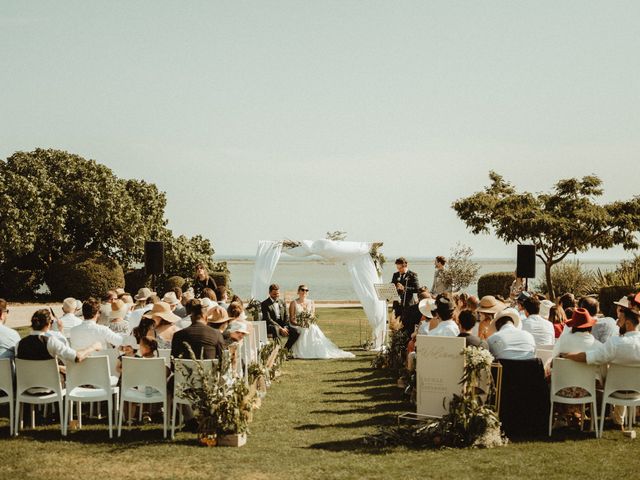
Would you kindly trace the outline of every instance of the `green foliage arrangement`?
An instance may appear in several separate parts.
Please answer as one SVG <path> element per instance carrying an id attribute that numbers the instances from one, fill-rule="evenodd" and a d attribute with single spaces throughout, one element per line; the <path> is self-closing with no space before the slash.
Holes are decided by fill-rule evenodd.
<path id="1" fill-rule="evenodd" d="M 510 293 L 510 287 L 514 279 L 514 275 L 513 272 L 495 272 L 486 274 L 479 277 L 477 286 L 478 292 L 478 297 L 481 298 L 487 295 L 494 295 L 492 296 L 500 295 L 504 298 L 508 298 Z"/>
<path id="2" fill-rule="evenodd" d="M 185 280 L 183 277 L 176 275 L 169 277 L 163 282 L 163 288 L 165 292 L 169 291 L 176 287 L 178 287 L 182 289 L 185 284 Z"/>
<path id="3" fill-rule="evenodd" d="M 564 261 L 552 267 L 551 276 L 556 296 L 562 295 L 566 293 L 572 293 L 578 297 L 598 293 L 598 288 L 595 275 L 593 271 L 584 268 L 579 261 Z M 547 295 L 550 293 L 548 285 L 544 278 L 536 284 L 536 290 Z"/>
<path id="4" fill-rule="evenodd" d="M 109 289 L 125 286 L 123 270 L 117 262 L 98 252 L 86 252 L 75 252 L 60 259 L 49 268 L 46 275 L 46 281 L 54 298 L 61 299 L 71 296 L 82 299 L 92 296 L 100 299 Z"/>
<path id="5" fill-rule="evenodd" d="M 473 252 L 472 248 L 459 243 L 452 249 L 446 264 L 446 268 L 442 271 L 443 280 L 449 287 L 452 292 L 457 292 L 463 290 L 474 282 L 478 277 L 478 273 L 480 265 L 472 261 Z"/>
<path id="6" fill-rule="evenodd" d="M 261 311 L 261 302 L 256 299 L 252 297 L 249 301 L 247 307 L 246 305 L 245 312 L 250 315 L 253 321 L 257 321 L 260 319 Z"/>
<path id="7" fill-rule="evenodd" d="M 405 374 L 405 364 L 407 352 L 407 344 L 409 340 L 408 334 L 403 329 L 399 329 L 392 332 L 390 336 L 390 343 L 388 348 L 383 348 L 373 359 L 371 364 L 372 368 L 388 368 L 400 375 Z"/>
<path id="8" fill-rule="evenodd" d="M 497 237 L 508 243 L 532 243 L 536 246 L 537 256 L 545 263 L 545 278 L 551 298 L 556 296 L 550 269 L 569 255 L 595 248 L 607 249 L 620 244 L 626 249 L 636 249 L 640 246 L 635 236 L 640 226 L 640 196 L 626 201 L 618 201 L 606 204 L 597 203 L 595 199 L 603 195 L 601 180 L 596 176 L 586 176 L 581 179 L 571 178 L 558 181 L 550 193 L 518 192 L 498 174 L 492 171 L 489 175 L 491 183 L 484 190 L 458 200 L 452 205 L 458 216 L 474 234 L 494 232 Z"/>

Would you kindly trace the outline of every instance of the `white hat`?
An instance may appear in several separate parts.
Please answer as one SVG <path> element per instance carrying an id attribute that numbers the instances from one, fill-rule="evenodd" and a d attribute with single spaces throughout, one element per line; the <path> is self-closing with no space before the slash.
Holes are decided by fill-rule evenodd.
<path id="1" fill-rule="evenodd" d="M 622 306 L 622 307 L 626 308 L 630 308 L 629 302 L 627 296 L 623 296 L 620 300 L 612 302 L 616 305 Z"/>
<path id="2" fill-rule="evenodd" d="M 79 301 L 72 297 L 67 297 L 69 298 L 64 299 L 62 307 L 64 313 L 74 313 L 82 308 L 82 302 Z"/>
<path id="3" fill-rule="evenodd" d="M 124 318 L 129 311 L 129 304 L 127 304 L 121 300 L 117 299 L 111 303 L 111 309 L 108 315 L 110 319 L 117 318 Z"/>
<path id="4" fill-rule="evenodd" d="M 229 324 L 229 325 L 227 329 L 227 332 L 231 333 L 238 332 L 248 334 L 250 334 L 250 330 L 249 332 L 247 325 L 242 321 L 234 321 Z"/>
<path id="5" fill-rule="evenodd" d="M 435 308 L 435 302 L 433 299 L 429 298 L 425 298 L 420 301 L 418 305 L 419 310 L 425 317 L 429 318 L 433 318 L 432 310 L 436 309 Z"/>
<path id="6" fill-rule="evenodd" d="M 137 301 L 140 301 L 145 300 L 151 296 L 156 294 L 156 292 L 152 292 L 149 288 L 145 287 L 139 289 L 137 295 L 133 298 Z"/>
<path id="7" fill-rule="evenodd" d="M 136 337 L 132 335 L 129 335 L 123 339 L 123 344 L 122 342 L 121 346 L 131 346 L 134 350 L 138 350 L 139 346 L 137 342 Z"/>
<path id="8" fill-rule="evenodd" d="M 503 317 L 509 317 L 513 322 L 515 327 L 519 327 L 521 320 L 519 312 L 513 307 L 509 307 L 497 313 L 491 321 L 490 325 L 490 329 L 495 329 L 495 322 Z"/>
<path id="9" fill-rule="evenodd" d="M 170 305 L 176 305 L 180 303 L 180 302 L 177 298 L 175 292 L 171 291 L 166 293 L 165 294 L 162 299 L 162 301 L 167 303 Z"/>
<path id="10" fill-rule="evenodd" d="M 548 321 L 550 313 L 550 309 L 554 306 L 553 302 L 547 299 L 540 301 L 540 308 L 539 315 Z"/>

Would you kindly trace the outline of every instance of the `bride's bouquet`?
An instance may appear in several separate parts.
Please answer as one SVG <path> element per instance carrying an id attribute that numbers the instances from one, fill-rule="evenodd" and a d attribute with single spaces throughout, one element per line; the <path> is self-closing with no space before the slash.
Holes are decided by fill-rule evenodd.
<path id="1" fill-rule="evenodd" d="M 306 311 L 302 311 L 296 315 L 297 326 L 304 328 L 309 328 L 311 325 L 316 323 L 318 317 L 313 313 Z"/>

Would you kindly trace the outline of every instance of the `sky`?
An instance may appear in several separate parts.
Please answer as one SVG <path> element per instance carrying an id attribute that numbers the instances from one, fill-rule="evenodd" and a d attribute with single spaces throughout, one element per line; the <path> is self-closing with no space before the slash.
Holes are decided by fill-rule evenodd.
<path id="1" fill-rule="evenodd" d="M 489 170 L 495 170 L 522 191 L 549 191 L 558 179 L 595 174 L 604 181 L 604 201 L 628 199 L 638 194 L 640 138 L 640 1 L 323 1 L 28 1 L 0 1 L 0 158 L 39 147 L 63 149 L 108 165 L 118 177 L 145 179 L 166 192 L 169 227 L 176 233 L 210 237 L 219 256 L 254 254 L 258 239 L 317 239 L 334 230 L 346 231 L 348 240 L 383 241 L 386 254 L 425 257 L 448 253 L 458 242 L 471 246 L 478 257 L 515 257 L 516 248 L 490 235 L 473 236 L 456 216 L 450 204 L 487 186 Z M 620 258 L 629 254 L 619 249 L 589 251 L 583 258 Z"/>

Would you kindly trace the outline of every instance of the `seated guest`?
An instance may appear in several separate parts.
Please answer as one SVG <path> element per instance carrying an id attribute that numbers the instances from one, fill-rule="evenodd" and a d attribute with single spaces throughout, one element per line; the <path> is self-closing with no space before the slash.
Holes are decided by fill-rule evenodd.
<path id="1" fill-rule="evenodd" d="M 176 295 L 177 294 L 173 291 L 169 291 L 163 296 L 161 301 L 167 303 L 170 307 L 172 312 L 179 317 L 182 318 L 182 316 L 177 313 L 176 312 L 178 306 L 181 306 L 180 301 Z"/>
<path id="2" fill-rule="evenodd" d="M 192 320 L 191 325 L 175 333 L 172 344 L 171 353 L 171 357 L 190 359 L 189 350 L 185 344 L 189 345 L 197 358 L 206 359 L 222 359 L 222 354 L 224 347 L 224 340 L 222 334 L 217 330 L 208 326 L 205 319 L 202 305 L 199 300 L 193 300 L 191 304 L 191 316 Z"/>
<path id="3" fill-rule="evenodd" d="M 102 349 L 106 349 L 108 344 L 115 346 L 121 345 L 123 341 L 123 336 L 114 332 L 106 326 L 97 324 L 97 320 L 100 313 L 100 304 L 95 298 L 91 297 L 82 304 L 82 310 L 84 319 L 81 324 L 71 329 L 70 334 L 70 340 L 71 346 L 75 349 L 84 349 L 98 341 L 101 345 Z"/>
<path id="4" fill-rule="evenodd" d="M 121 355 L 118 357 L 116 365 L 116 371 L 119 376 L 122 372 L 122 357 L 129 357 L 140 358 L 140 355 L 137 354 L 139 347 L 138 343 L 135 337 L 129 336 L 124 339 L 123 343 L 120 347 Z"/>
<path id="5" fill-rule="evenodd" d="M 575 296 L 571 293 L 566 293 L 559 297 L 558 302 L 562 309 L 565 310 L 569 308 L 575 308 L 577 305 L 578 307 L 577 302 Z M 569 318 L 571 317 L 566 317 Z"/>
<path id="6" fill-rule="evenodd" d="M 477 311 L 479 307 L 479 302 L 480 302 L 477 296 L 473 295 L 472 295 L 467 298 L 467 302 L 466 309 L 472 312 L 476 318 L 476 322 L 477 320 L 478 322 L 479 318 Z"/>
<path id="7" fill-rule="evenodd" d="M 173 312 L 181 318 L 187 317 L 187 315 L 185 306 L 182 302 L 183 293 L 181 287 L 173 287 L 172 290 L 178 302 Z"/>
<path id="8" fill-rule="evenodd" d="M 111 311 L 111 302 L 118 298 L 117 293 L 114 289 L 108 291 L 102 300 L 102 303 L 100 307 L 100 313 L 98 318 L 96 323 L 107 326 L 109 322 L 109 314 Z"/>
<path id="9" fill-rule="evenodd" d="M 110 321 L 108 327 L 114 332 L 126 337 L 132 332 L 129 324 L 125 317 L 127 316 L 129 307 L 123 300 L 117 299 L 112 302 L 111 305 L 112 310 L 109 315 Z"/>
<path id="10" fill-rule="evenodd" d="M 496 314 L 496 319 L 492 320 L 490 327 L 490 331 L 496 331 L 488 339 L 489 350 L 496 359 L 513 360 L 527 360 L 535 358 L 535 353 L 536 345 L 532 334 L 524 330 L 517 329 L 517 326 L 520 321 L 520 316 L 517 310 L 513 308 L 508 308 Z"/>
<path id="11" fill-rule="evenodd" d="M 421 320 L 418 326 L 417 335 L 428 335 L 430 330 L 431 330 L 437 326 L 438 320 L 437 318 L 434 318 L 435 306 L 435 300 L 432 298 L 426 298 L 421 300 L 418 304 L 418 309 L 422 315 Z M 416 334 L 412 334 L 412 338 L 414 338 Z M 437 313 L 435 316 L 437 317 Z"/>
<path id="12" fill-rule="evenodd" d="M 431 298 L 429 291 L 426 287 L 421 287 L 418 291 L 418 303 L 409 306 L 405 308 L 401 318 L 403 329 L 408 336 L 411 336 L 415 331 L 418 325 L 422 319 L 423 315 L 419 308 L 420 301 Z"/>
<path id="13" fill-rule="evenodd" d="M 158 346 L 158 342 L 154 338 L 146 337 L 141 337 L 139 345 L 139 356 L 142 358 L 159 358 Z"/>
<path id="14" fill-rule="evenodd" d="M 216 295 L 218 299 L 218 304 L 225 309 L 228 308 L 229 303 L 228 292 L 226 286 L 222 285 L 216 289 Z"/>
<path id="15" fill-rule="evenodd" d="M 0 299 L 0 359 L 5 358 L 14 358 L 15 354 L 15 348 L 20 340 L 20 336 L 18 332 L 6 326 L 5 325 L 9 312 L 7 301 L 1 298 Z"/>
<path id="16" fill-rule="evenodd" d="M 459 335 L 460 331 L 452 317 L 455 309 L 455 305 L 453 300 L 448 293 L 442 293 L 437 296 L 435 302 L 437 314 L 440 320 L 437 326 L 428 332 L 428 336 L 449 336 L 456 337 Z"/>
<path id="17" fill-rule="evenodd" d="M 128 319 L 131 329 L 133 329 L 138 326 L 143 315 L 152 309 L 154 303 L 157 297 L 155 292 L 153 292 L 148 288 L 144 287 L 139 289 L 138 293 L 134 297 L 136 303 L 133 310 L 129 315 Z"/>
<path id="18" fill-rule="evenodd" d="M 245 323 L 236 321 L 230 323 L 225 331 L 225 335 L 227 345 L 235 343 L 240 343 L 246 335 L 250 333 Z"/>
<path id="19" fill-rule="evenodd" d="M 597 299 L 593 297 L 587 296 L 581 298 L 578 303 L 578 306 L 587 310 L 591 317 L 595 319 L 596 323 L 593 327 L 593 335 L 599 342 L 604 343 L 613 336 L 619 336 L 619 329 L 616 320 L 610 317 L 606 317 L 598 316 L 599 310 L 599 303 Z"/>
<path id="20" fill-rule="evenodd" d="M 214 290 L 210 288 L 204 288 L 202 292 L 202 294 L 201 298 L 207 298 L 210 300 L 213 305 L 217 305 L 217 296 Z"/>
<path id="21" fill-rule="evenodd" d="M 570 328 L 567 333 L 559 337 L 553 348 L 553 357 L 558 357 L 561 353 L 582 352 L 589 351 L 601 345 L 594 337 L 591 332 L 593 327 L 596 323 L 596 321 L 585 308 L 576 308 L 571 319 L 566 322 L 566 326 Z"/>
<path id="22" fill-rule="evenodd" d="M 64 336 L 68 338 L 72 328 L 82 323 L 82 319 L 77 316 L 77 314 L 82 314 L 82 302 L 70 296 L 63 301 L 62 309 L 64 314 L 59 318 L 59 322 L 54 322 L 52 329 L 54 331 L 59 331 L 58 323 L 62 322 Z"/>
<path id="23" fill-rule="evenodd" d="M 555 334 L 553 325 L 547 320 L 543 318 L 539 315 L 541 302 L 535 297 L 531 297 L 524 300 L 523 305 L 526 316 L 527 317 L 523 320 L 522 329 L 530 333 L 534 338 L 536 345 L 553 345 L 555 341 Z"/>
<path id="24" fill-rule="evenodd" d="M 123 301 L 125 303 L 126 307 L 127 313 L 125 317 L 125 320 L 129 321 L 129 317 L 134 308 L 135 304 L 133 298 L 130 294 L 126 293 L 122 294 L 124 295 L 119 296 L 119 299 Z"/>
<path id="25" fill-rule="evenodd" d="M 480 316 L 477 326 L 477 330 L 473 333 L 482 339 L 487 339 L 492 332 L 490 330 L 491 323 L 497 313 L 502 311 L 507 307 L 503 302 L 499 301 L 493 296 L 489 295 L 481 297 L 477 311 Z M 516 327 L 520 329 L 520 321 Z"/>
<path id="26" fill-rule="evenodd" d="M 171 311 L 171 307 L 166 303 L 161 301 L 154 304 L 151 310 L 143 315 L 143 318 L 151 318 L 154 322 L 155 325 L 153 331 L 154 337 L 158 344 L 158 348 L 167 349 L 171 348 L 172 339 L 174 335 L 178 330 L 177 326 L 174 324 L 181 319 Z"/>
<path id="27" fill-rule="evenodd" d="M 473 346 L 487 349 L 489 348 L 487 342 L 472 334 L 471 332 L 476 323 L 476 319 L 474 313 L 468 310 L 464 310 L 459 313 L 458 318 L 460 332 L 458 336 L 466 339 L 466 346 Z"/>
<path id="28" fill-rule="evenodd" d="M 555 305 L 550 308 L 549 316 L 549 320 L 552 324 L 554 329 L 554 335 L 557 340 L 564 330 L 567 319 L 564 310 L 559 306 Z"/>
<path id="29" fill-rule="evenodd" d="M 48 360 L 56 357 L 63 361 L 71 362 L 69 361 L 79 362 L 83 360 L 90 354 L 101 349 L 101 342 L 93 342 L 84 348 L 80 349 L 74 349 L 67 346 L 56 337 L 46 335 L 54 321 L 48 308 L 35 311 L 31 319 L 31 326 L 32 330 L 29 335 L 22 339 L 18 344 L 16 348 L 16 358 L 28 360 Z M 96 300 L 96 311 L 95 318 L 97 319 L 99 305 Z"/>
<path id="30" fill-rule="evenodd" d="M 218 330 L 222 334 L 226 329 L 230 320 L 228 314 L 226 310 L 220 306 L 216 306 L 209 310 L 207 318 L 207 324 L 211 327 Z"/>

